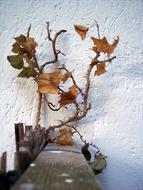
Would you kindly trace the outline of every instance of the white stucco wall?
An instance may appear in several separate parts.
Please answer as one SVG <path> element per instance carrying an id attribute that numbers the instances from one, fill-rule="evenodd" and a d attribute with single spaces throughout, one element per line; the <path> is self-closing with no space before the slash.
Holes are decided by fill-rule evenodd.
<path id="1" fill-rule="evenodd" d="M 39 43 L 38 52 L 38 56 L 44 60 L 52 58 L 50 46 L 45 40 L 46 36 L 45 21 L 50 21 L 53 32 L 63 28 L 69 31 L 61 37 L 59 41 L 59 47 L 67 54 L 66 58 L 60 57 L 60 62 L 66 63 L 71 70 L 76 69 L 74 73 L 80 85 L 83 85 L 82 78 L 81 69 L 86 72 L 86 69 L 89 62 L 89 55 L 88 47 L 91 47 L 91 42 L 88 40 L 83 43 L 73 29 L 73 24 L 78 23 L 85 25 L 90 24 L 92 25 L 95 18 L 98 22 L 101 29 L 101 34 L 105 35 L 111 40 L 118 35 L 120 36 L 120 43 L 116 51 L 117 59 L 108 67 L 108 71 L 105 75 L 95 78 L 92 83 L 92 88 L 90 92 L 90 100 L 92 104 L 92 108 L 89 112 L 86 118 L 77 124 L 82 127 L 81 131 L 87 139 L 96 143 L 101 149 L 104 154 L 108 156 L 108 166 L 104 173 L 98 176 L 104 190 L 143 190 L 143 36 L 143 0 L 60 0 L 0 0 L 0 123 L 0 154 L 7 149 L 9 158 L 8 164 L 8 168 L 12 168 L 12 164 L 14 147 L 14 123 L 19 122 L 23 122 L 27 124 L 33 124 L 35 117 L 35 112 L 37 104 L 37 98 L 36 87 L 31 80 L 16 79 L 17 71 L 10 67 L 6 58 L 10 51 L 12 43 L 12 39 L 16 36 L 27 31 L 29 24 L 32 23 L 31 36 L 35 37 Z M 50 112 L 48 116 L 50 121 L 60 116 Z M 46 118 L 45 123 L 47 123 L 47 116 L 43 116 Z M 96 32 L 92 30 L 92 34 L 96 34 Z M 44 120 L 42 124 L 44 127 Z"/>

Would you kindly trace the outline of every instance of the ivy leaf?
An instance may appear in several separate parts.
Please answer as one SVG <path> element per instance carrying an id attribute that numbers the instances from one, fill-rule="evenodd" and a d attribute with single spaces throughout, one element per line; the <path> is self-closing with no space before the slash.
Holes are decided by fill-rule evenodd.
<path id="1" fill-rule="evenodd" d="M 36 77 L 38 73 L 33 69 L 35 68 L 29 67 L 23 67 L 22 71 L 19 73 L 18 77 L 24 78 L 28 78 L 32 77 L 36 78 Z"/>
<path id="2" fill-rule="evenodd" d="M 13 68 L 18 69 L 22 69 L 24 65 L 23 59 L 18 55 L 10 55 L 12 56 L 7 56 L 7 59 L 10 63 Z"/>
<path id="3" fill-rule="evenodd" d="M 104 62 L 101 63 L 96 65 L 97 69 L 95 72 L 95 75 L 99 76 L 105 73 L 106 71 L 105 67 L 106 69 L 106 63 Z"/>
<path id="4" fill-rule="evenodd" d="M 58 86 L 62 80 L 62 74 L 60 70 L 57 70 L 51 73 L 43 73 L 39 75 L 36 81 L 37 81 L 38 85 L 38 92 L 43 93 L 59 94 L 58 93 Z"/>
<path id="5" fill-rule="evenodd" d="M 88 149 L 89 148 L 89 144 L 88 143 L 84 145 L 81 150 L 82 152 L 82 153 L 88 162 L 89 161 L 91 160 L 91 155 Z"/>
<path id="6" fill-rule="evenodd" d="M 105 169 L 107 165 L 106 158 L 107 157 L 101 154 L 97 155 L 95 158 L 96 160 L 90 163 L 90 165 L 96 175 L 102 172 L 104 168 Z"/>
<path id="7" fill-rule="evenodd" d="M 66 145 L 73 145 L 74 143 L 72 137 L 72 129 L 68 127 L 69 128 L 66 128 L 60 129 L 59 134 L 57 137 L 57 144 L 65 146 Z"/>
<path id="8" fill-rule="evenodd" d="M 74 25 L 75 31 L 80 35 L 82 40 L 84 40 L 86 37 L 86 35 L 89 29 L 88 27 L 81 25 Z"/>
<path id="9" fill-rule="evenodd" d="M 71 104 L 74 103 L 78 94 L 77 90 L 75 85 L 74 85 L 70 87 L 68 92 L 66 92 L 62 93 L 61 98 L 59 102 L 61 107 L 67 105 L 67 104 Z"/>
<path id="10" fill-rule="evenodd" d="M 97 53 L 104 52 L 102 53 L 107 53 L 108 55 L 109 56 L 112 52 L 113 54 L 113 52 L 117 45 L 119 40 L 119 37 L 116 38 L 118 39 L 113 39 L 115 40 L 111 43 L 113 44 L 109 44 L 106 38 L 106 37 L 101 38 L 103 39 L 98 39 L 94 37 L 91 37 L 91 39 L 92 39 L 94 43 L 94 47 L 91 49 Z"/>

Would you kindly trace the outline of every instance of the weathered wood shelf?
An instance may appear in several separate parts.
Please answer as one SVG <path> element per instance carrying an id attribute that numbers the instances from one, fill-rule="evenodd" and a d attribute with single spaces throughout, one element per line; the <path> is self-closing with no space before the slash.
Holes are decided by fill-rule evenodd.
<path id="1" fill-rule="evenodd" d="M 98 190 L 100 189 L 96 182 L 95 177 L 90 167 L 87 163 L 85 159 L 76 145 L 72 146 L 60 146 L 53 144 L 48 144 L 39 155 L 35 161 L 31 163 L 31 164 L 28 168 L 13 187 L 12 186 L 12 190 L 71 190 Z"/>

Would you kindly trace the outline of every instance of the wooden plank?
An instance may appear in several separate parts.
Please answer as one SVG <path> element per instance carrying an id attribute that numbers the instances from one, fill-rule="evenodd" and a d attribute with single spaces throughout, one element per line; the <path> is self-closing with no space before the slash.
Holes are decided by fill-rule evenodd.
<path id="1" fill-rule="evenodd" d="M 28 190 L 26 189 L 33 190 L 68 190 L 98 190 L 100 189 L 95 180 L 95 177 L 90 167 L 81 153 L 77 146 L 58 146 L 54 144 L 48 144 L 45 148 L 39 155 L 37 158 L 29 167 L 13 187 L 12 190 Z"/>

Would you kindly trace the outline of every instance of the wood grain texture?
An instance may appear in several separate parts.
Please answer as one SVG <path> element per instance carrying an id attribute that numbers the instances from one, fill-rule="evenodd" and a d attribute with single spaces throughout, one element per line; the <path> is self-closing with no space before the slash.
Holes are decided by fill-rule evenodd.
<path id="1" fill-rule="evenodd" d="M 13 190 L 33 190 L 31 189 L 38 190 L 68 190 L 72 189 L 77 190 L 98 190 L 100 189 L 97 184 L 95 180 L 95 177 L 91 169 L 87 163 L 85 159 L 78 148 L 75 146 L 63 146 L 63 147 L 55 145 L 51 144 L 53 145 L 48 145 L 39 155 L 38 157 L 30 166 L 12 189 Z"/>

